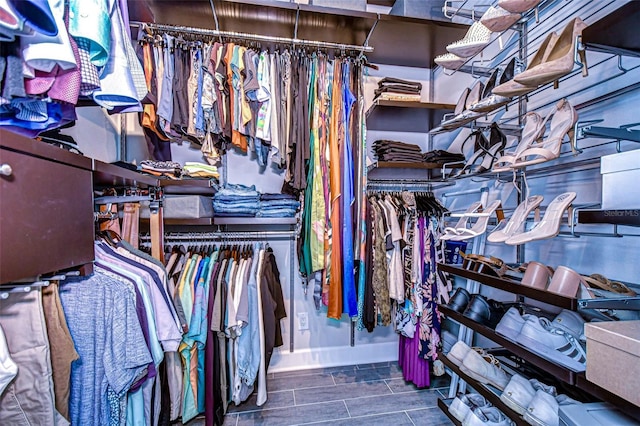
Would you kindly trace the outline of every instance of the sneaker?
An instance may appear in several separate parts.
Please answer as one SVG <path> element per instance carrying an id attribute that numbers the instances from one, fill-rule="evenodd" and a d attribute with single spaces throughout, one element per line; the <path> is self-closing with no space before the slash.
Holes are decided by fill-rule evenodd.
<path id="1" fill-rule="evenodd" d="M 470 347 L 462 341 L 457 341 L 451 348 L 451 349 L 446 355 L 446 357 L 459 367 L 461 367 L 464 359 L 469 352 L 472 351 L 485 356 L 486 353 L 484 349 L 477 347 Z"/>
<path id="2" fill-rule="evenodd" d="M 522 416 L 527 409 L 527 408 L 535 396 L 537 391 L 540 390 L 553 396 L 557 395 L 555 387 L 547 385 L 535 379 L 530 379 L 528 380 L 520 375 L 516 374 L 511 377 L 511 379 L 500 396 L 501 401 L 510 408 Z"/>
<path id="3" fill-rule="evenodd" d="M 534 426 L 559 426 L 559 405 L 555 397 L 541 390 L 538 390 L 526 410 L 523 416 L 524 420 Z"/>
<path id="4" fill-rule="evenodd" d="M 573 335 L 576 339 L 584 341 L 586 340 L 584 333 L 584 325 L 586 322 L 579 313 L 563 309 L 554 319 L 552 322 L 552 326 L 559 328 Z"/>
<path id="5" fill-rule="evenodd" d="M 478 407 L 479 408 L 472 409 L 467 416 L 462 422 L 462 426 L 484 426 L 488 425 L 493 426 L 510 426 L 514 423 L 495 407 L 488 407 L 484 408 Z"/>
<path id="6" fill-rule="evenodd" d="M 503 391 L 509 380 L 507 373 L 500 367 L 499 361 L 490 354 L 482 355 L 475 351 L 470 350 L 465 357 L 460 368 L 462 372 L 463 372 L 473 379 L 484 384 L 489 384 Z"/>
<path id="7" fill-rule="evenodd" d="M 578 372 L 585 371 L 586 367 L 586 352 L 579 342 L 572 334 L 565 331 L 552 325 L 551 321 L 545 318 L 539 318 L 532 316 L 526 320 L 516 341 L 529 350 L 551 361 L 564 366 L 574 371 Z"/>
<path id="8" fill-rule="evenodd" d="M 446 355 L 446 357 L 459 367 L 462 365 L 464 359 L 467 354 L 471 349 L 466 343 L 462 341 L 458 341 L 452 346 L 450 351 Z"/>
<path id="9" fill-rule="evenodd" d="M 510 408 L 519 414 L 523 415 L 531 401 L 534 397 L 536 392 L 530 382 L 522 376 L 514 374 L 511 379 L 500 396 L 501 401 Z"/>
<path id="10" fill-rule="evenodd" d="M 495 331 L 511 340 L 516 341 L 517 338 L 526 320 L 534 315 L 526 314 L 522 316 L 516 307 L 510 307 L 496 326 Z"/>
<path id="11" fill-rule="evenodd" d="M 449 407 L 449 411 L 455 418 L 461 422 L 465 419 L 471 410 L 477 407 L 487 408 L 492 405 L 481 395 L 476 393 L 470 393 L 455 397 Z"/>

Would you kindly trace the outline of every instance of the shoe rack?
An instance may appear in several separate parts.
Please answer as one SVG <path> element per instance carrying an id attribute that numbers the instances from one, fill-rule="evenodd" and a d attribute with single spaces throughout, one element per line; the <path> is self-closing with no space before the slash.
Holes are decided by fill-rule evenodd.
<path id="1" fill-rule="evenodd" d="M 439 304 L 440 313 L 464 327 L 487 338 L 506 350 L 510 354 L 510 358 L 518 363 L 532 366 L 553 376 L 563 382 L 586 392 L 597 398 L 618 406 L 622 411 L 635 418 L 640 418 L 640 408 L 622 399 L 608 391 L 588 381 L 584 372 L 577 372 L 555 363 L 533 353 L 527 348 L 502 336 L 489 327 L 471 320 L 459 313 Z M 495 277 L 469 270 L 457 266 L 438 263 L 438 269 L 477 283 L 495 288 L 537 301 L 542 302 L 564 309 L 576 311 L 581 300 L 557 295 L 545 291 L 527 287 L 522 285 L 515 279 Z M 456 375 L 475 390 L 493 403 L 492 399 L 499 399 L 499 391 L 479 383 L 462 372 L 444 356 L 439 357 L 452 373 Z M 517 424 L 527 424 L 522 418 L 511 410 L 505 410 L 497 403 L 493 404 Z M 455 395 L 455 389 L 453 394 L 447 399 L 438 404 L 448 406 Z"/>
<path id="2" fill-rule="evenodd" d="M 439 305 L 439 311 L 445 317 L 459 324 L 463 335 L 468 338 L 478 333 L 501 347 L 499 355 L 508 357 L 513 364 L 524 365 L 548 373 L 568 385 L 585 392 L 598 399 L 611 403 L 633 418 L 640 418 L 640 407 L 635 405 L 588 381 L 585 372 L 577 372 L 539 356 L 527 348 L 504 337 L 485 325 L 475 322 L 446 306 Z M 622 66 L 622 55 L 640 57 L 640 43 L 633 33 L 631 21 L 640 17 L 640 3 L 631 2 L 591 25 L 583 32 L 581 48 L 613 54 L 609 59 L 617 59 L 621 73 L 611 78 L 619 76 L 630 70 Z M 506 276 L 494 276 L 481 273 L 458 266 L 439 263 L 438 270 L 467 280 L 466 290 L 487 286 L 514 294 L 521 301 L 527 299 L 573 311 L 588 307 L 597 308 L 590 301 L 567 297 L 521 285 L 517 279 Z M 591 206 L 576 209 L 569 221 L 572 236 L 591 235 L 620 237 L 617 225 L 640 226 L 640 215 L 623 211 L 602 210 Z M 449 398 L 441 398 L 437 404 L 455 425 L 462 424 L 449 413 L 448 408 L 458 389 L 463 393 L 465 383 L 487 399 L 517 425 L 527 425 L 524 419 L 500 401 L 500 390 L 480 383 L 467 375 L 442 354 L 440 358 L 452 376 Z M 579 152 L 577 139 L 589 137 L 613 138 L 620 152 L 620 140 L 640 142 L 640 132 L 623 126 L 616 128 L 593 126 L 594 122 L 584 123 L 574 124 L 576 136 L 571 141 L 571 147 Z M 529 174 L 564 173 L 585 166 L 582 161 L 533 168 Z M 612 235 L 579 233 L 575 230 L 576 224 L 613 224 Z M 628 87 L 576 106 L 577 109 L 594 105 L 613 97 L 622 95 L 638 88 L 638 84 L 634 83 Z M 487 70 L 482 70 L 472 57 L 455 72 L 470 72 L 477 76 L 488 75 Z M 520 59 L 526 58 L 527 36 L 524 24 L 518 24 L 520 33 L 518 40 L 518 55 Z M 518 107 L 518 126 L 522 126 L 522 120 L 527 112 L 525 98 L 521 96 L 508 105 Z M 518 246 L 517 262 L 524 262 L 524 246 Z M 640 302 L 640 297 L 622 302 L 627 308 L 631 302 L 636 307 Z M 529 96 L 537 95 L 551 85 L 547 84 L 532 92 Z M 554 1 L 543 1 L 539 7 L 555 7 Z M 473 122 L 466 127 L 482 127 L 483 123 Z M 562 79 L 563 81 L 579 73 L 579 69 Z M 518 173 L 519 183 L 522 188 L 522 173 Z M 608 82 L 608 78 L 593 85 L 598 85 Z M 458 388 L 458 379 L 464 383 Z M 518 204 L 523 201 L 519 195 Z M 613 31 L 603 30 L 614 27 Z M 494 176 L 487 179 L 493 179 L 500 176 Z"/>

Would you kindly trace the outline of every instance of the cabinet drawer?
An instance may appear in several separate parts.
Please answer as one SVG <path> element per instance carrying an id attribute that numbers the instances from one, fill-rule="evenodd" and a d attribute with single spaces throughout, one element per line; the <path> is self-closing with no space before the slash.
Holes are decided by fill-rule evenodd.
<path id="1" fill-rule="evenodd" d="M 94 259 L 93 242 L 94 231 L 91 171 L 43 157 L 31 155 L 27 152 L 10 149 L 3 146 L 0 150 L 0 165 L 9 165 L 11 169 L 10 176 L 0 175 L 0 284 L 32 277 L 90 262 Z"/>

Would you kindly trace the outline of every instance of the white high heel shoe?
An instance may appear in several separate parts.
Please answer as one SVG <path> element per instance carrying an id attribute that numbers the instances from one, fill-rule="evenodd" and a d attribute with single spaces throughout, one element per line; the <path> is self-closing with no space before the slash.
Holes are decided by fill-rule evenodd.
<path id="1" fill-rule="evenodd" d="M 509 220 L 501 222 L 495 230 L 487 236 L 487 241 L 494 243 L 504 242 L 505 241 L 517 233 L 523 233 L 525 222 L 530 213 L 535 210 L 535 220 L 539 221 L 539 207 L 544 197 L 540 195 L 535 195 L 530 197 L 529 197 L 517 206 Z"/>
<path id="2" fill-rule="evenodd" d="M 518 245 L 533 241 L 550 238 L 554 237 L 558 235 L 563 215 L 565 210 L 569 210 L 568 214 L 571 216 L 572 212 L 571 204 L 576 197 L 576 192 L 566 192 L 556 197 L 548 206 L 541 221 L 536 224 L 530 231 L 516 234 L 507 239 L 505 243 L 509 245 Z"/>
<path id="3" fill-rule="evenodd" d="M 479 219 L 469 228 L 463 227 L 454 229 L 456 234 L 448 240 L 455 241 L 460 241 L 474 238 L 485 233 L 491 216 L 495 212 L 499 222 L 505 218 L 501 206 L 501 200 L 496 200 L 480 212 L 476 213 L 472 213 L 467 216 L 472 217 L 476 217 Z"/>
<path id="4" fill-rule="evenodd" d="M 462 58 L 469 58 L 476 55 L 478 53 L 488 45 L 491 39 L 492 32 L 480 22 L 476 20 L 469 28 L 463 39 L 454 42 L 448 45 L 446 48 L 448 52 L 456 55 Z"/>
<path id="5" fill-rule="evenodd" d="M 528 149 L 531 145 L 542 138 L 545 131 L 546 120 L 543 120 L 541 116 L 534 112 L 530 112 L 525 115 L 525 123 L 522 132 L 522 137 L 514 152 L 503 155 L 497 159 L 492 168 L 492 172 L 498 173 L 512 170 L 512 166 L 524 151 Z"/>
<path id="6" fill-rule="evenodd" d="M 482 203 L 479 201 L 471 204 L 466 210 L 460 217 L 458 221 L 454 227 L 446 227 L 444 230 L 444 234 L 439 238 L 442 240 L 450 240 L 454 237 L 458 235 L 456 231 L 457 229 L 466 228 L 466 225 L 471 216 L 470 215 L 477 212 L 478 210 L 482 208 Z"/>
<path id="7" fill-rule="evenodd" d="M 578 115 L 574 107 L 565 99 L 561 99 L 556 105 L 550 114 L 552 115 L 549 134 L 547 138 L 537 143 L 533 143 L 526 149 L 517 156 L 511 168 L 520 168 L 545 162 L 559 158 L 562 144 L 565 135 L 568 135 L 570 143 L 573 151 L 573 142 L 575 137 L 574 130 L 574 126 L 578 119 Z M 549 118 L 549 114 L 545 120 Z"/>

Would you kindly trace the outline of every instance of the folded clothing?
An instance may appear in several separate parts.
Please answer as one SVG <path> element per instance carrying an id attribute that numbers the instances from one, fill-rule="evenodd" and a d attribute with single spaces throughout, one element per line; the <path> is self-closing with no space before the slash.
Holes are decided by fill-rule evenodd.
<path id="1" fill-rule="evenodd" d="M 209 165 L 204 163 L 192 162 L 186 162 L 183 167 L 183 171 L 184 175 L 194 177 L 215 178 L 219 178 L 219 173 L 216 166 Z"/>
<path id="2" fill-rule="evenodd" d="M 293 195 L 289 194 L 275 193 L 264 193 L 260 194 L 260 199 L 263 200 L 298 200 L 296 199 L 298 198 Z"/>
<path id="3" fill-rule="evenodd" d="M 421 102 L 421 94 L 404 94 L 385 92 L 374 98 L 374 101 L 377 100 L 399 101 L 402 102 Z"/>
<path id="4" fill-rule="evenodd" d="M 419 82 L 417 82 L 390 77 L 385 77 L 379 81 L 378 84 L 379 87 L 382 87 L 390 85 L 401 85 L 407 87 L 416 88 L 421 91 L 423 85 Z"/>
<path id="5" fill-rule="evenodd" d="M 411 94 L 420 94 L 421 90 L 419 89 L 408 87 L 397 85 L 387 86 L 379 88 L 374 91 L 374 94 L 377 96 L 384 93 Z"/>
<path id="6" fill-rule="evenodd" d="M 386 140 L 376 140 L 373 144 L 373 148 L 382 148 L 380 149 L 388 148 L 403 149 L 417 152 L 421 152 L 421 148 L 418 145 L 406 143 L 398 141 Z"/>
<path id="7" fill-rule="evenodd" d="M 375 153 L 376 157 L 379 161 L 389 161 L 412 162 L 422 162 L 422 155 L 421 148 L 417 145 L 405 143 L 397 141 L 383 140 L 378 140 L 373 143 L 372 147 Z"/>
<path id="8" fill-rule="evenodd" d="M 443 164 L 446 163 L 461 162 L 465 162 L 465 157 L 460 153 L 451 153 L 447 151 L 441 150 L 435 150 L 422 154 L 423 161 L 427 162 Z"/>
<path id="9" fill-rule="evenodd" d="M 421 83 L 389 77 L 386 77 L 378 82 L 378 87 L 374 92 L 374 100 L 412 101 L 417 102 L 421 101 L 421 93 L 422 85 Z"/>
<path id="10" fill-rule="evenodd" d="M 290 208 L 297 209 L 300 207 L 300 203 L 295 200 L 268 200 L 266 201 L 260 201 L 259 205 L 261 210 L 273 209 L 284 208 Z"/>
<path id="11" fill-rule="evenodd" d="M 226 186 L 216 192 L 214 199 L 221 197 L 229 196 L 234 197 L 232 196 L 257 197 L 259 200 L 260 193 L 256 190 L 254 185 L 248 186 L 237 184 L 227 184 Z"/>
<path id="12" fill-rule="evenodd" d="M 274 210 L 270 210 L 266 211 L 260 210 L 256 213 L 256 217 L 268 217 L 272 218 L 283 217 L 295 217 L 297 210 L 295 209 L 278 209 Z"/>
<path id="13" fill-rule="evenodd" d="M 181 173 L 182 167 L 179 163 L 171 161 L 163 161 L 143 160 L 140 164 L 139 169 L 143 171 L 150 171 L 175 173 L 179 175 Z"/>

